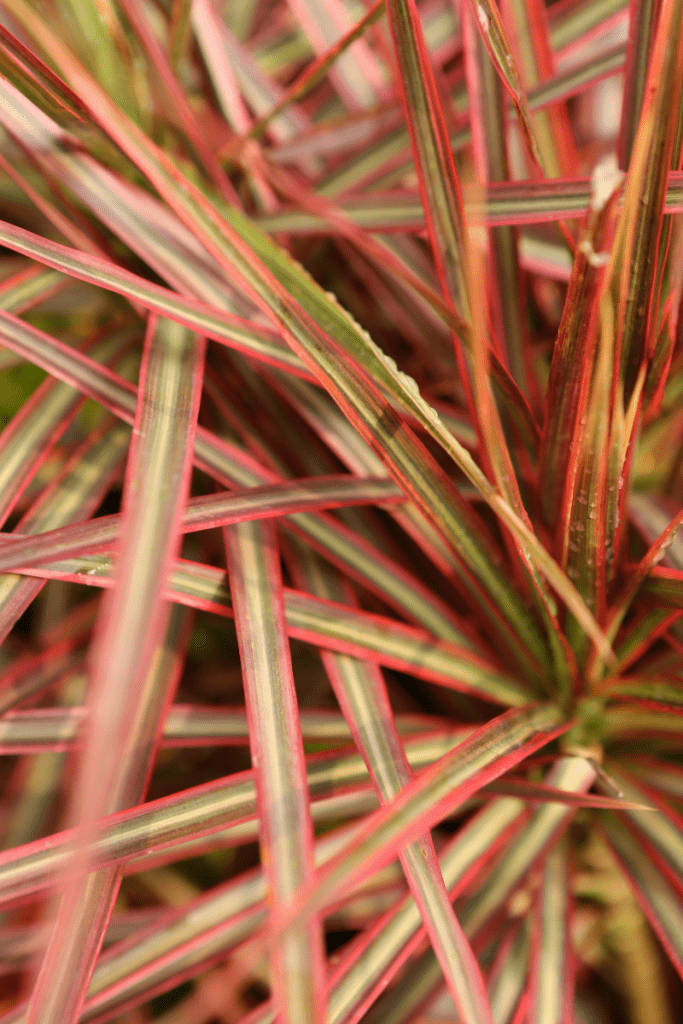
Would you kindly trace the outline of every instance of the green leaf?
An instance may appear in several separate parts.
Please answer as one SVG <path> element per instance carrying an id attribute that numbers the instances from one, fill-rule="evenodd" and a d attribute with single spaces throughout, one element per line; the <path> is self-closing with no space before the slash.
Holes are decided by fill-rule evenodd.
<path id="1" fill-rule="evenodd" d="M 464 1018 L 473 1022 L 493 1022 L 479 965 L 454 913 L 440 870 L 431 836 L 427 832 L 405 848 L 401 854 L 401 862 L 412 893 L 420 909 L 423 922 L 455 1002 Z M 383 804 L 398 795 L 411 779 L 410 768 L 394 725 L 387 689 L 380 672 L 376 667 L 345 655 L 323 653 L 323 662 L 342 710 L 351 727 L 356 745 L 362 754 Z M 339 580 L 325 575 L 322 566 L 311 559 L 300 561 L 299 573 L 318 596 L 330 599 L 344 598 L 344 589 Z"/>
<path id="2" fill-rule="evenodd" d="M 387 862 L 395 852 L 397 846 L 402 845 L 461 804 L 468 796 L 548 741 L 549 736 L 565 730 L 562 714 L 552 705 L 530 705 L 526 709 L 510 711 L 479 728 L 450 754 L 438 761 L 379 811 L 367 818 L 359 837 L 343 855 L 337 858 L 319 878 L 315 887 L 298 900 L 294 908 L 276 915 L 275 926 L 278 930 L 292 927 L 299 916 L 325 904 L 345 885 L 351 884 L 366 871 Z"/>
<path id="3" fill-rule="evenodd" d="M 541 168 L 542 160 L 531 118 L 529 107 L 518 68 L 508 40 L 506 31 L 497 6 L 492 0 L 471 0 L 471 5 L 475 15 L 478 29 L 499 75 L 509 93 L 519 117 L 530 152 L 536 164 Z"/>
<path id="4" fill-rule="evenodd" d="M 173 322 L 152 319 L 148 328 L 130 458 L 124 494 L 124 522 L 115 589 L 105 609 L 93 653 L 89 724 L 85 747 L 73 793 L 73 816 L 82 830 L 82 841 L 76 845 L 69 880 L 30 1002 L 30 1011 L 46 1022 L 65 1024 L 76 1021 L 119 886 L 120 872 L 115 868 L 89 875 L 88 835 L 101 815 L 140 800 L 145 788 L 159 719 L 164 710 L 169 674 L 155 672 L 155 660 L 169 621 L 169 606 L 162 600 L 166 579 L 179 545 L 179 523 L 188 487 L 203 371 L 204 343 Z M 126 750 L 125 769 L 122 773 L 119 757 Z"/>
<path id="5" fill-rule="evenodd" d="M 603 824 L 607 837 L 648 920 L 674 967 L 683 977 L 683 910 L 680 899 L 671 886 L 651 862 L 646 852 L 618 819 L 609 812 L 605 812 Z"/>
<path id="6" fill-rule="evenodd" d="M 285 903 L 298 889 L 313 880 L 313 834 L 308 802 L 303 750 L 289 649 L 286 639 L 285 612 L 276 535 L 272 525 L 252 520 L 224 528 L 224 533 L 250 729 L 250 744 L 256 779 L 260 818 L 261 859 L 275 906 Z M 293 1024 L 324 1021 L 324 952 L 319 918 L 312 916 L 296 934 L 290 933 L 271 955 L 271 968 L 277 983 L 277 1004 L 283 1019 Z"/>

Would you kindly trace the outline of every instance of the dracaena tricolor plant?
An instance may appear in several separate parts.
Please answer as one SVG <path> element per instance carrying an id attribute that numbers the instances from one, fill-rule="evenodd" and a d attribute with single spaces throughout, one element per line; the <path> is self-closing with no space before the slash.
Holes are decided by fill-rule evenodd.
<path id="1" fill-rule="evenodd" d="M 0 1023 L 377 1024 L 675 1024 L 683 1000 L 683 548 L 677 539 L 683 492 L 683 221 L 683 0 L 472 0 L 0 0 L 0 640 L 0 832 Z"/>

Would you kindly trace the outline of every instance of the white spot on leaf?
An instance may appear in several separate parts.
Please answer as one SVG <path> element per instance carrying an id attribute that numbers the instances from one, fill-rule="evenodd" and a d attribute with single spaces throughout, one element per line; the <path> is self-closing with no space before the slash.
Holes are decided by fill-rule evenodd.
<path id="1" fill-rule="evenodd" d="M 583 239 L 578 246 L 579 250 L 586 256 L 588 262 L 592 267 L 599 268 L 606 266 L 609 261 L 610 253 L 602 251 L 596 253 L 589 239 Z"/>
<path id="2" fill-rule="evenodd" d="M 591 208 L 597 212 L 601 211 L 612 196 L 620 186 L 625 176 L 623 171 L 619 169 L 616 154 L 612 153 L 606 156 L 595 166 L 591 178 Z"/>

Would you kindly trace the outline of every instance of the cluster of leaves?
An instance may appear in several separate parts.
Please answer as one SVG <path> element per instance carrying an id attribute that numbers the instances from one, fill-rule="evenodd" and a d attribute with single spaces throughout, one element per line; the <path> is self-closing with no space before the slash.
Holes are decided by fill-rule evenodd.
<path id="1" fill-rule="evenodd" d="M 683 516 L 683 333 L 678 325 L 683 291 L 683 0 L 557 0 L 425 0 L 148 0 L 0 0 L 0 415 L 0 755 L 0 905 L 0 1024 L 96 1022 L 371 1024 L 450 1020 L 473 1024 L 672 1024 L 683 997 L 683 551 L 675 537 Z M 623 72 L 623 100 L 599 123 L 595 112 Z"/>

